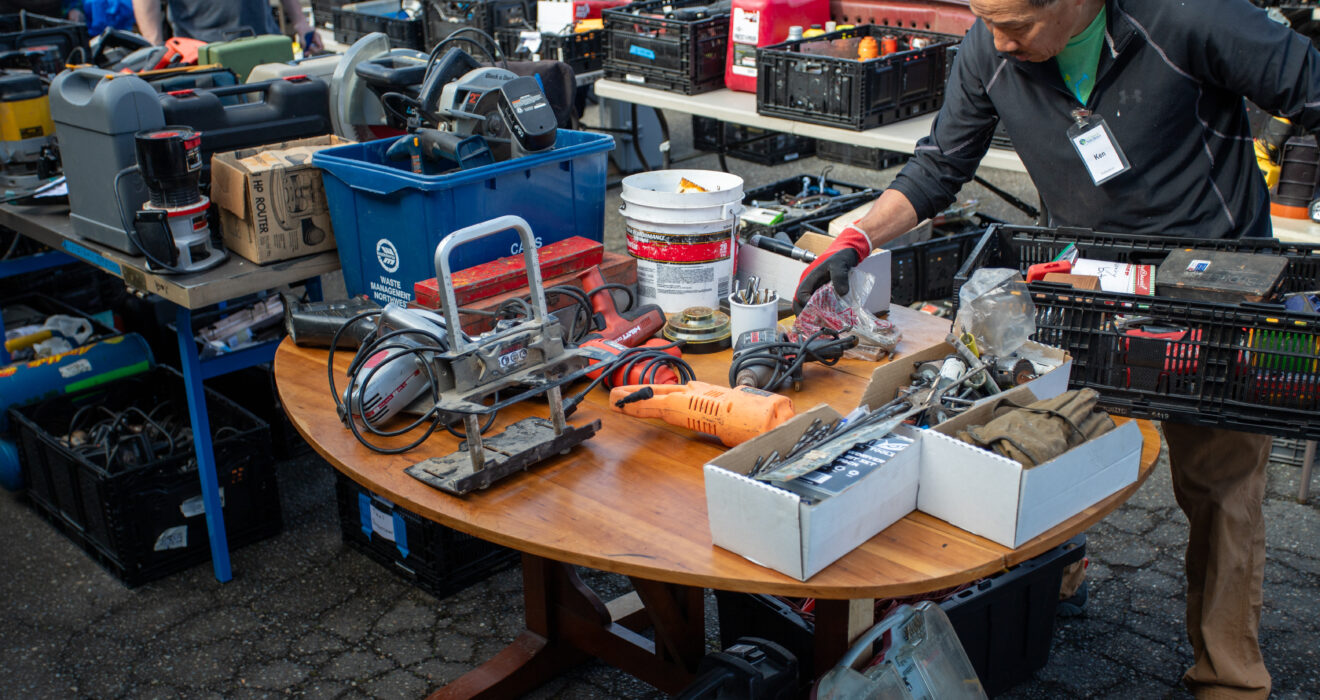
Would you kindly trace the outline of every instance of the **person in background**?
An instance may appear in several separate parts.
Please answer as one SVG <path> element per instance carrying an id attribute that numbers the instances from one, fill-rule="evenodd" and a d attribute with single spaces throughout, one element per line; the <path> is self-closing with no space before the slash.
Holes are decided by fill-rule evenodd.
<path id="1" fill-rule="evenodd" d="M 247 29 L 258 35 L 281 33 L 266 0 L 168 0 L 168 17 L 174 35 L 210 42 L 216 42 L 234 38 L 237 32 Z M 160 0 L 133 0 L 133 8 L 140 34 L 154 45 L 164 44 L 164 38 Z M 282 9 L 293 21 L 294 32 L 306 55 L 313 55 L 324 50 L 321 40 L 309 23 L 298 0 L 281 0 Z"/>
<path id="2" fill-rule="evenodd" d="M 840 297 L 848 292 L 848 271 L 871 252 L 949 205 L 985 156 L 997 124 L 1003 124 L 1045 204 L 1051 226 L 1080 226 L 1100 231 L 1214 239 L 1272 235 L 1268 193 L 1256 161 L 1243 97 L 1309 132 L 1320 132 L 1320 55 L 1308 40 L 1243 0 L 970 0 L 969 7 L 978 19 L 961 44 L 946 86 L 945 100 L 929 135 L 916 144 L 914 156 L 864 217 L 844 228 L 833 244 L 807 268 L 794 297 L 799 309 L 819 286 L 831 283 Z M 1271 439 L 1267 436 L 1165 421 L 1162 427 L 1168 448 L 1174 494 L 1190 525 L 1186 550 L 1186 629 L 1194 660 L 1182 680 L 1199 700 L 1267 698 L 1272 684 L 1258 642 L 1265 562 L 1265 529 L 1262 505 Z"/>

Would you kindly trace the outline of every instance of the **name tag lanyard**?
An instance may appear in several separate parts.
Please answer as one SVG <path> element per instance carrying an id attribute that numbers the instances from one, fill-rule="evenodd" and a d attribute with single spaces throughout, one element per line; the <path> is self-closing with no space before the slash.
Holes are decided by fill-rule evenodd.
<path id="1" fill-rule="evenodd" d="M 1067 130 L 1067 136 L 1081 159 L 1094 183 L 1099 185 L 1130 169 L 1130 165 L 1109 128 L 1101 116 L 1094 114 L 1088 110 L 1079 108 L 1071 112 L 1074 122 Z"/>

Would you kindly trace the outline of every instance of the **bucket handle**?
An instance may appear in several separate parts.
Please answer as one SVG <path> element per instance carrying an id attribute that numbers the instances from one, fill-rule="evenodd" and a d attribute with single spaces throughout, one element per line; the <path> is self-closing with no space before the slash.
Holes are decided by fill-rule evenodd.
<path id="1" fill-rule="evenodd" d="M 717 220 L 734 218 L 740 215 L 744 209 L 740 200 L 723 204 L 720 207 L 720 216 Z M 627 208 L 627 201 L 621 201 L 618 211 L 621 213 L 625 212 Z"/>

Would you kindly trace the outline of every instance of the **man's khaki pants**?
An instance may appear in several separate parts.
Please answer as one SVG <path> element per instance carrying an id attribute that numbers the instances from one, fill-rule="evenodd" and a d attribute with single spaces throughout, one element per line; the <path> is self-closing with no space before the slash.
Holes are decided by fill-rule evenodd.
<path id="1" fill-rule="evenodd" d="M 1198 698 L 1264 698 L 1269 695 L 1271 680 L 1260 651 L 1258 639 L 1265 557 L 1265 542 L 1262 506 L 1271 441 L 1269 436 L 1165 422 L 1163 429 L 1168 446 L 1174 491 L 1177 502 L 1191 523 L 1185 559 L 1187 582 L 1186 623 L 1195 663 L 1182 679 Z"/>

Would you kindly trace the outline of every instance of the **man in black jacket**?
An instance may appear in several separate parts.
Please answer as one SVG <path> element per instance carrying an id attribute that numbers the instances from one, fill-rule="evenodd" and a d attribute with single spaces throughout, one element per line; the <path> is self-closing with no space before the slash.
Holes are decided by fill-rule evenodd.
<path id="1" fill-rule="evenodd" d="M 1320 129 L 1320 56 L 1305 38 L 1276 23 L 1245 0 L 969 0 L 979 20 L 962 43 L 947 86 L 945 102 L 928 136 L 917 144 L 913 158 L 862 219 L 849 226 L 803 275 L 794 301 L 800 306 L 826 281 L 846 294 L 848 270 L 877 247 L 947 207 L 974 173 L 1002 120 L 1046 207 L 1052 226 L 1081 226 L 1097 230 L 1209 238 L 1271 235 L 1268 195 L 1254 158 L 1243 97 L 1313 132 Z M 1183 681 L 1201 698 L 1267 697 L 1271 683 L 1258 646 L 1264 560 L 1263 495 L 1270 440 L 1264 436 L 1165 423 L 1175 494 L 1191 525 L 1187 550 L 1187 628 L 1195 658 Z"/>

